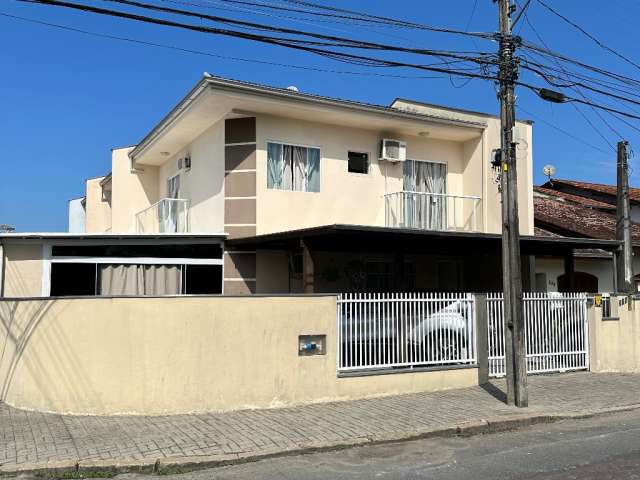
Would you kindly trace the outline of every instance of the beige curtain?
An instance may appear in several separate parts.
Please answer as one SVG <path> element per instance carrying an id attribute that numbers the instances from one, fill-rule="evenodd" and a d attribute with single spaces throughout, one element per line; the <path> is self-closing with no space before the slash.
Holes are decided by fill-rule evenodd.
<path id="1" fill-rule="evenodd" d="M 127 264 L 105 264 L 100 266 L 100 295 L 110 296 L 114 295 L 130 295 L 134 296 L 149 295 L 177 295 L 181 293 L 181 265 L 149 265 Z"/>

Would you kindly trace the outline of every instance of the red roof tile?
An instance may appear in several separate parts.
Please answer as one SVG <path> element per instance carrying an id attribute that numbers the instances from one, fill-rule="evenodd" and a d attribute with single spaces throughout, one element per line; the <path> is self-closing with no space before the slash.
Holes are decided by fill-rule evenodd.
<path id="1" fill-rule="evenodd" d="M 576 188 L 595 192 L 613 196 L 616 197 L 617 189 L 615 185 L 611 185 L 570 180 L 562 179 L 553 179 L 551 184 L 556 185 L 567 185 Z M 640 188 L 629 188 L 630 200 L 636 202 L 640 203 Z"/>
<path id="2" fill-rule="evenodd" d="M 594 208 L 588 208 L 584 206 L 554 198 L 537 195 L 534 199 L 534 214 L 536 226 L 542 229 L 554 231 L 564 236 L 570 236 L 603 239 L 616 239 L 616 219 L 614 214 L 604 212 Z M 640 242 L 640 225 L 632 224 L 632 235 L 634 242 Z"/>
<path id="3" fill-rule="evenodd" d="M 534 186 L 534 192 L 545 195 L 548 195 L 559 199 L 563 199 L 567 201 L 589 207 L 615 211 L 616 207 L 611 204 L 587 197 L 572 194 L 540 186 Z"/>

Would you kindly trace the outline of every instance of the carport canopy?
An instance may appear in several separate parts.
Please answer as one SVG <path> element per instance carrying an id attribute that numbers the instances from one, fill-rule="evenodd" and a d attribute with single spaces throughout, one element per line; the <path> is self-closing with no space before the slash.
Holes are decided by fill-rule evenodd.
<path id="1" fill-rule="evenodd" d="M 254 250 L 298 250 L 303 244 L 313 250 L 388 253 L 400 252 L 410 254 L 458 255 L 501 254 L 501 234 L 488 233 L 439 231 L 339 224 L 328 225 L 232 239 L 227 240 L 227 246 Z M 621 241 L 583 238 L 534 236 L 523 235 L 521 239 L 521 255 L 562 256 L 570 255 L 575 249 L 598 249 L 610 252 L 617 251 L 621 245 Z"/>

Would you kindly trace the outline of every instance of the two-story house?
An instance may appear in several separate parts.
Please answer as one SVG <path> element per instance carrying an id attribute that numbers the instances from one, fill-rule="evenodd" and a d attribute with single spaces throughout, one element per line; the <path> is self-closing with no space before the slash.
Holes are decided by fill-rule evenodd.
<path id="1" fill-rule="evenodd" d="M 501 206 L 497 172 L 492 166 L 493 153 L 500 145 L 500 121 L 495 116 L 397 99 L 388 107 L 301 93 L 295 88 L 278 88 L 206 76 L 135 146 L 112 150 L 112 171 L 104 177 L 87 180 L 85 197 L 70 202 L 70 234 L 16 234 L 3 237 L 4 295 L 82 295 L 223 293 L 227 294 L 358 291 L 444 291 L 497 290 L 501 288 L 500 259 Z M 518 121 L 516 127 L 520 219 L 525 286 L 532 286 L 535 272 L 531 259 L 542 251 L 566 252 L 586 245 L 580 239 L 533 238 L 532 122 Z"/>

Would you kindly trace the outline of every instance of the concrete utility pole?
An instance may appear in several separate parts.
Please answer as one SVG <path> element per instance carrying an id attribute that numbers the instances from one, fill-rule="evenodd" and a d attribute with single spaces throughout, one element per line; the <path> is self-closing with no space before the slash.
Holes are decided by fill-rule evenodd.
<path id="1" fill-rule="evenodd" d="M 524 325 L 518 206 L 516 153 L 516 144 L 513 140 L 513 130 L 515 123 L 515 96 L 514 92 L 515 82 L 518 76 L 518 63 L 514 56 L 517 41 L 512 35 L 511 14 L 513 10 L 511 0 L 498 0 L 500 33 L 499 68 L 501 115 L 501 158 L 502 166 L 501 181 L 502 203 L 502 253 L 506 357 L 507 399 L 509 404 L 514 404 L 519 407 L 528 407 L 528 400 L 524 335 Z"/>
<path id="2" fill-rule="evenodd" d="M 628 153 L 627 149 L 628 145 L 628 141 L 620 141 L 617 145 L 617 209 L 616 236 L 617 240 L 623 241 L 622 251 L 617 253 L 616 257 L 617 263 L 617 282 L 618 290 L 625 293 L 633 293 L 633 274 L 632 259 L 633 255 L 631 229 L 628 170 Z"/>

